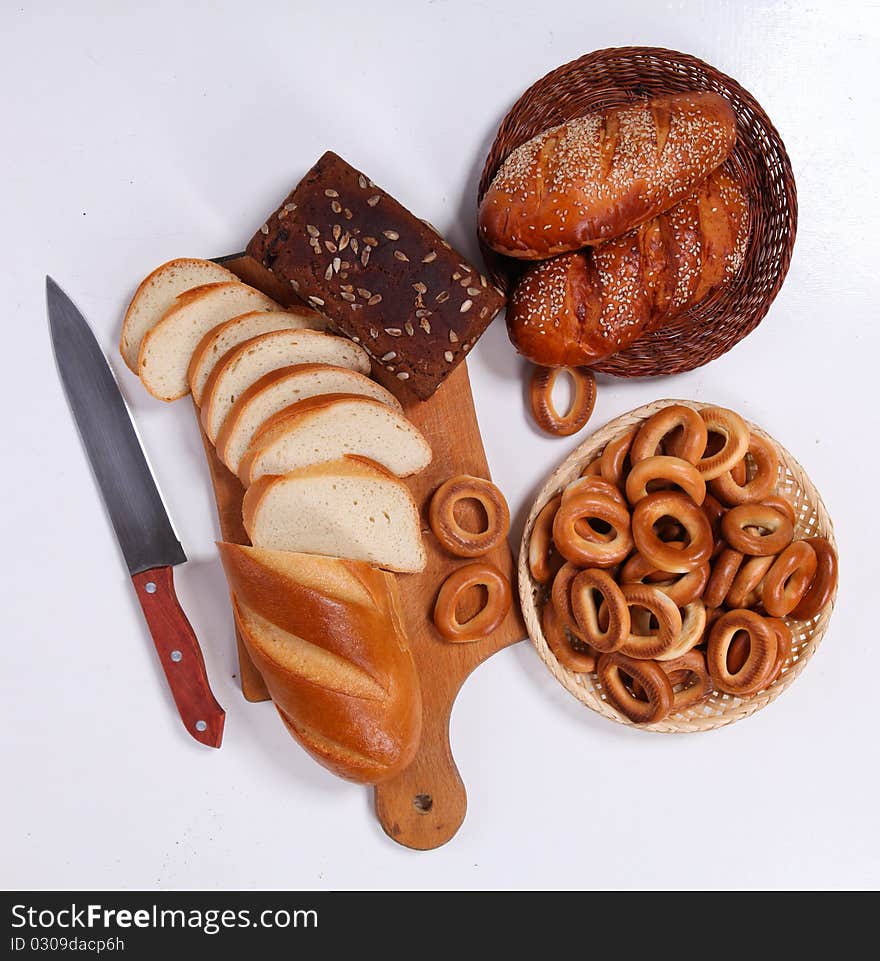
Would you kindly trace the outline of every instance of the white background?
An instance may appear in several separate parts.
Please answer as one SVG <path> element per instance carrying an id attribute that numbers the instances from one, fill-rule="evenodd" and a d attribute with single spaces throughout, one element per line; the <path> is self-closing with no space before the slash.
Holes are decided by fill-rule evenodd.
<path id="1" fill-rule="evenodd" d="M 7 447 L 4 468 L 2 742 L 4 851 L 0 885 L 13 888 L 629 888 L 876 887 L 880 881 L 878 808 L 876 484 L 880 338 L 877 308 L 878 9 L 858 2 L 530 2 L 22 3 L 0 3 L 0 72 L 4 141 L 0 157 L 0 301 L 5 339 L 0 358 Z M 839 603 L 822 648 L 792 689 L 756 717 L 712 734 L 664 737 L 626 729 L 595 716 L 558 687 L 528 644 L 516 645 L 475 672 L 453 711 L 453 748 L 469 793 L 469 815 L 453 842 L 433 853 L 413 853 L 390 842 L 374 819 L 369 791 L 337 780 L 313 763 L 286 734 L 270 706 L 244 703 L 237 686 L 228 601 L 213 543 L 218 529 L 191 406 L 159 404 L 126 371 L 115 350 L 122 310 L 141 276 L 174 256 L 213 256 L 237 250 L 324 149 L 336 149 L 473 257 L 475 183 L 498 122 L 521 90 L 549 70 L 594 48 L 632 44 L 666 46 L 699 55 L 739 80 L 766 108 L 789 149 L 799 189 L 800 228 L 789 278 L 762 326 L 726 357 L 688 375 L 637 383 L 602 380 L 592 426 L 657 397 L 692 397 L 735 407 L 771 432 L 799 458 L 823 494 L 836 525 L 843 567 Z M 175 575 L 181 599 L 202 643 L 216 695 L 227 710 L 226 738 L 220 752 L 199 747 L 179 723 L 57 380 L 49 344 L 42 289 L 48 272 L 76 299 L 112 358 L 190 559 Z M 470 368 L 490 465 L 520 521 L 542 478 L 577 442 L 537 436 L 522 409 L 522 371 L 499 321 L 475 350 Z"/>

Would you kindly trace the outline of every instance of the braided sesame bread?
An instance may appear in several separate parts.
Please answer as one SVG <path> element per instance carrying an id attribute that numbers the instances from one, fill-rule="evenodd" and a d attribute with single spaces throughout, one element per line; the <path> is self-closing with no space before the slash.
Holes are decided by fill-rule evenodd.
<path id="1" fill-rule="evenodd" d="M 749 231 L 748 204 L 742 190 L 726 173 L 717 170 L 686 199 L 675 207 L 617 239 L 582 252 L 565 254 L 532 266 L 518 282 L 506 313 L 509 335 L 517 350 L 535 363 L 546 366 L 587 366 L 631 345 L 641 334 L 654 330 L 667 319 L 697 304 L 741 267 Z"/>
<path id="2" fill-rule="evenodd" d="M 660 96 L 633 104 L 595 112 L 545 131 L 514 150 L 502 165 L 480 204 L 479 230 L 482 240 L 499 253 L 527 260 L 541 259 L 616 238 L 673 206 L 728 157 L 736 140 L 736 121 L 731 105 L 721 96 L 711 92 L 690 92 Z"/>

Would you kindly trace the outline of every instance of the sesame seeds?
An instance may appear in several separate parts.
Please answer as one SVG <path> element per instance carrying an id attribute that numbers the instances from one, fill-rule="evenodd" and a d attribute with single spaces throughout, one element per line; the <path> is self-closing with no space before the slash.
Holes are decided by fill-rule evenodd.
<path id="1" fill-rule="evenodd" d="M 370 207 L 374 207 L 380 202 L 381 198 L 380 194 L 376 194 L 367 199 L 367 203 Z"/>
<path id="2" fill-rule="evenodd" d="M 461 313 L 465 313 L 469 311 L 473 305 L 473 301 L 469 299 L 464 301 L 461 305 L 459 309 Z"/>
<path id="3" fill-rule="evenodd" d="M 265 223 L 261 226 L 260 230 L 263 235 L 268 235 L 269 233 L 269 227 L 267 223 Z"/>
<path id="4" fill-rule="evenodd" d="M 728 154 L 733 134 L 727 123 L 709 112 L 697 96 L 670 95 L 580 117 L 542 133 L 513 151 L 501 166 L 483 202 L 490 208 L 497 206 L 510 210 L 506 244 L 545 255 L 570 249 L 576 236 L 580 247 L 585 237 L 602 238 L 604 225 L 612 236 L 633 220 L 668 207 L 688 194 Z M 630 197 L 636 184 L 642 184 L 641 207 L 634 210 Z M 627 201 L 625 215 L 615 209 L 625 197 Z M 542 221 L 542 230 L 530 232 L 535 220 Z M 535 187 L 537 177 L 541 180 L 540 196 Z"/>
<path id="5" fill-rule="evenodd" d="M 444 358 L 447 363 L 452 363 L 454 359 L 454 356 L 451 350 L 446 350 L 444 353 Z"/>
<path id="6" fill-rule="evenodd" d="M 339 198 L 339 193 L 334 189 L 328 188 L 324 190 L 324 195 L 329 198 Z"/>
<path id="7" fill-rule="evenodd" d="M 399 240 L 400 236 L 398 232 L 394 230 L 389 229 L 382 231 L 383 236 L 390 240 L 394 241 Z"/>

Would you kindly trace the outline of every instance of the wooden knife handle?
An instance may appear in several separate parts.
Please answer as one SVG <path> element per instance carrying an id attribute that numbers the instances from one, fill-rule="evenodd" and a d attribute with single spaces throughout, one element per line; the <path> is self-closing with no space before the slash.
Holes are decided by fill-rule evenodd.
<path id="1" fill-rule="evenodd" d="M 164 566 L 131 575 L 134 586 L 180 716 L 188 732 L 199 742 L 218 749 L 221 744 L 226 713 L 215 699 L 209 685 L 203 658 L 196 636 L 177 598 L 174 586 L 172 567 Z"/>

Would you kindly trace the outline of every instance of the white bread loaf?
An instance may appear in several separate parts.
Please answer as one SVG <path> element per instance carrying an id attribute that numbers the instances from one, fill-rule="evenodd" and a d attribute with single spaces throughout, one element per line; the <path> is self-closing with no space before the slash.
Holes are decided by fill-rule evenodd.
<path id="1" fill-rule="evenodd" d="M 255 336 L 275 330 L 290 329 L 306 329 L 325 330 L 327 325 L 326 319 L 317 312 L 304 308 L 275 311 L 251 311 L 233 318 L 207 332 L 194 352 L 188 370 L 187 377 L 191 392 L 196 404 L 200 404 L 205 385 L 215 365 L 221 361 L 230 350 Z"/>
<path id="2" fill-rule="evenodd" d="M 269 311 L 281 309 L 279 305 L 259 291 L 240 282 L 210 284 L 190 289 L 177 297 L 173 304 L 162 317 L 144 336 L 138 356 L 138 373 L 143 383 L 154 396 L 165 401 L 172 401 L 189 393 L 187 373 L 193 353 L 206 333 L 213 328 L 238 315 L 254 310 Z"/>
<path id="3" fill-rule="evenodd" d="M 214 368 L 203 391 L 201 411 L 202 424 L 208 437 L 214 442 L 235 401 L 253 384 L 271 371 L 296 364 L 321 363 L 347 368 L 366 374 L 370 372 L 370 358 L 363 349 L 348 339 L 323 332 L 308 330 L 281 330 L 262 334 L 243 343 L 231 351 Z"/>
<path id="4" fill-rule="evenodd" d="M 238 277 L 213 261 L 190 258 L 179 258 L 163 264 L 147 276 L 138 287 L 124 317 L 120 341 L 120 352 L 126 364 L 134 373 L 138 374 L 138 355 L 143 337 L 172 305 L 178 295 L 194 287 L 219 282 L 238 282 Z"/>
<path id="5" fill-rule="evenodd" d="M 265 375 L 244 391 L 231 408 L 216 438 L 216 450 L 221 461 L 234 473 L 238 473 L 241 461 L 254 435 L 261 425 L 279 411 L 295 403 L 310 397 L 334 393 L 356 394 L 373 398 L 396 410 L 402 410 L 400 403 L 389 391 L 359 372 L 324 364 L 303 364 L 282 368 Z"/>
<path id="6" fill-rule="evenodd" d="M 253 546 L 271 549 L 326 555 L 364 561 L 392 571 L 415 572 L 423 570 L 426 562 L 417 507 L 405 483 L 378 465 L 361 457 L 349 456 L 342 459 L 302 468 L 281 476 L 265 476 L 248 488 L 243 501 L 243 524 Z"/>
<path id="7" fill-rule="evenodd" d="M 256 433 L 240 466 L 240 478 L 248 486 L 264 475 L 281 475 L 296 469 L 354 454 L 369 458 L 401 478 L 422 471 L 431 461 L 431 449 L 421 432 L 401 413 L 376 400 L 351 394 L 330 394 L 311 398 L 291 405 L 269 418 Z"/>
<path id="8" fill-rule="evenodd" d="M 403 628 L 395 578 L 359 562 L 221 543 L 218 547 L 228 581 L 239 632 L 288 730 L 317 761 L 341 777 L 363 783 L 376 783 L 397 774 L 410 762 L 417 748 L 421 729 L 421 697 L 416 669 Z"/>

